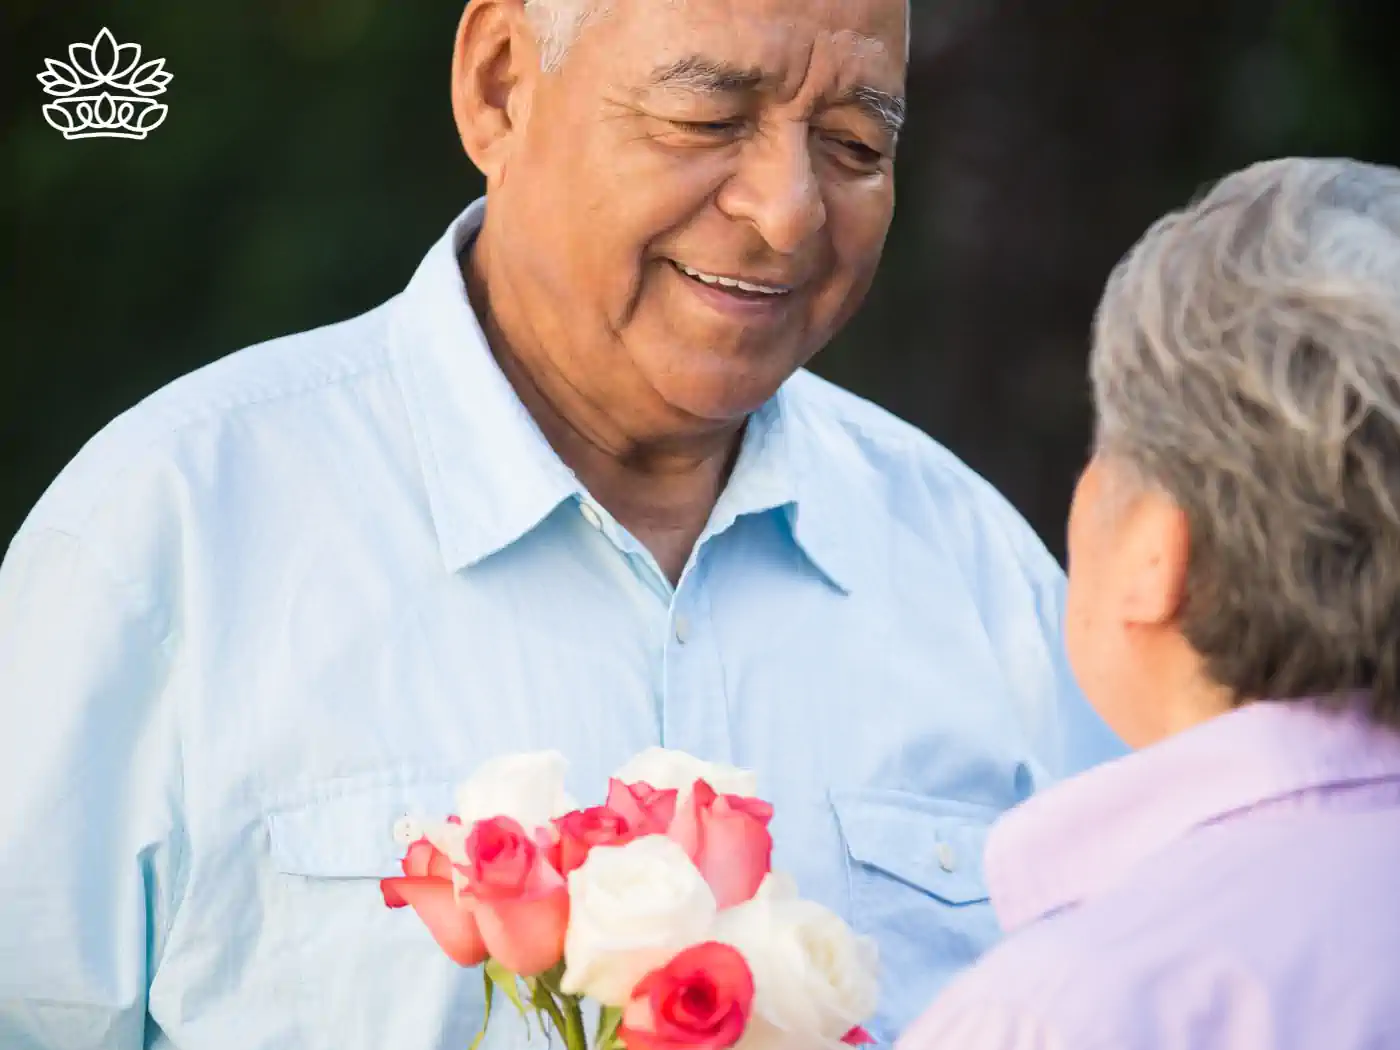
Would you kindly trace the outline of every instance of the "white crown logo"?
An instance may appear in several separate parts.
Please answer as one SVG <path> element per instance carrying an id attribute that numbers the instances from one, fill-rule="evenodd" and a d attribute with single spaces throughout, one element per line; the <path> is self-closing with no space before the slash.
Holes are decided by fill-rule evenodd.
<path id="1" fill-rule="evenodd" d="M 173 75 L 164 71 L 164 58 L 140 64 L 142 47 L 137 44 L 119 44 L 105 26 L 90 43 L 72 44 L 69 48 L 70 63 L 46 58 L 46 71 L 36 75 L 46 93 L 61 100 L 43 105 L 44 119 L 67 139 L 106 137 L 142 140 L 164 121 L 169 108 L 152 97 L 164 93 Z"/>

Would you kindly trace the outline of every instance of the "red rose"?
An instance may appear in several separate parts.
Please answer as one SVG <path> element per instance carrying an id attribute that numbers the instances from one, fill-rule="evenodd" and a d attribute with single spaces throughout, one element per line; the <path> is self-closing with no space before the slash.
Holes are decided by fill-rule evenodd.
<path id="1" fill-rule="evenodd" d="M 551 848 L 551 861 L 560 873 L 565 876 L 582 865 L 590 850 L 596 846 L 616 846 L 625 844 L 634 838 L 627 819 L 605 805 L 571 812 L 553 821 L 558 836 Z"/>
<path id="2" fill-rule="evenodd" d="M 471 895 L 476 900 L 473 909 L 485 946 L 491 957 L 507 969 L 522 976 L 534 976 L 551 968 L 562 958 L 567 925 L 569 900 L 566 882 L 539 847 L 517 822 L 502 816 L 476 823 L 466 841 L 467 864 L 463 868 Z"/>
<path id="3" fill-rule="evenodd" d="M 487 952 L 469 899 L 458 896 L 454 891 L 451 862 L 426 839 L 420 839 L 410 846 L 402 862 L 405 876 L 381 879 L 381 889 L 386 905 L 392 908 L 411 906 L 448 957 L 463 967 L 477 966 L 486 958 Z"/>
<path id="4" fill-rule="evenodd" d="M 744 1032 L 752 1009 L 755 988 L 752 974 L 743 956 L 729 945 L 709 941 L 679 952 L 668 964 L 645 977 L 635 989 L 631 1003 L 625 1008 L 618 1035 L 629 1050 L 725 1050 L 737 1043 Z"/>
<path id="5" fill-rule="evenodd" d="M 667 833 L 685 849 L 710 886 L 721 910 L 750 900 L 771 869 L 772 839 L 768 826 L 773 814 L 773 806 L 761 800 L 730 795 L 718 795 L 706 781 L 699 780 L 675 815 Z"/>
<path id="6" fill-rule="evenodd" d="M 678 794 L 676 789 L 655 790 L 645 782 L 626 784 L 616 779 L 610 779 L 606 807 L 625 819 L 635 838 L 651 834 L 664 834 L 671 823 L 675 812 Z"/>

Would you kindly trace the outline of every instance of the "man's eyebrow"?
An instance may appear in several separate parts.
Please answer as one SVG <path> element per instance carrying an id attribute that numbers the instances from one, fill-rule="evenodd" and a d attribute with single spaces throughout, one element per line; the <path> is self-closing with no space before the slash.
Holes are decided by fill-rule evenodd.
<path id="1" fill-rule="evenodd" d="M 654 87 L 677 87 L 712 94 L 733 94 L 754 91 L 770 79 L 761 69 L 745 68 L 697 55 L 689 55 L 654 71 L 648 84 Z"/>
<path id="2" fill-rule="evenodd" d="M 651 87 L 675 87 L 710 94 L 738 94 L 757 91 L 773 78 L 761 69 L 741 67 L 699 55 L 689 55 L 654 71 L 649 81 Z M 877 121 L 891 135 L 897 137 L 905 124 L 907 106 L 905 97 L 865 85 L 859 85 L 850 89 L 836 100 L 835 106 L 852 106 L 863 111 Z"/>
<path id="3" fill-rule="evenodd" d="M 851 89 L 837 100 L 836 106 L 853 106 L 862 110 L 881 124 L 890 135 L 897 138 L 902 130 L 906 119 L 907 103 L 904 97 L 861 84 Z"/>

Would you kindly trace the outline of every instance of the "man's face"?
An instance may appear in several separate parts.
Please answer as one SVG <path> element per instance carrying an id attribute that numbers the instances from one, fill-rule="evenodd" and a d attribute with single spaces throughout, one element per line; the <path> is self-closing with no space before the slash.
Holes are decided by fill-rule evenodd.
<path id="1" fill-rule="evenodd" d="M 850 318 L 869 289 L 895 205 L 892 160 L 903 103 L 907 34 L 905 0 L 614 0 L 581 32 L 557 73 L 539 77 L 490 190 L 514 290 L 542 336 L 564 345 L 558 366 L 580 383 L 629 391 L 669 417 L 716 423 L 738 419 L 761 404 Z"/>

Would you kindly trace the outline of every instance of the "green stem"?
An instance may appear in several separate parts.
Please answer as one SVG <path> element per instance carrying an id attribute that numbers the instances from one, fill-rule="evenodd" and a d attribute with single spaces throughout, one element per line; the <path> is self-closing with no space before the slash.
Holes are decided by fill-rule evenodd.
<path id="1" fill-rule="evenodd" d="M 542 1009 L 549 1015 L 561 1037 L 565 1038 L 567 1045 L 573 1050 L 572 1044 L 568 1044 L 567 1020 L 550 990 L 543 981 L 536 981 L 533 992 L 532 1001 L 538 1008 Z M 586 1046 L 581 1049 L 587 1050 Z"/>
<path id="2" fill-rule="evenodd" d="M 581 1005 L 579 998 L 574 996 L 564 996 L 565 1016 L 566 1025 L 565 1032 L 565 1040 L 568 1050 L 589 1050 L 583 1019 Z"/>
<path id="3" fill-rule="evenodd" d="M 595 1050 L 611 1050 L 617 1042 L 617 1032 L 621 1022 L 623 1011 L 619 1008 L 605 1007 L 600 1010 L 597 1030 L 594 1043 Z"/>
<path id="4" fill-rule="evenodd" d="M 585 1031 L 580 997 L 564 994 L 559 988 L 564 968 L 562 964 L 541 975 L 532 982 L 532 1002 L 548 1014 L 564 1042 L 565 1050 L 590 1050 Z M 609 1050 L 600 1046 L 599 1050 Z"/>

